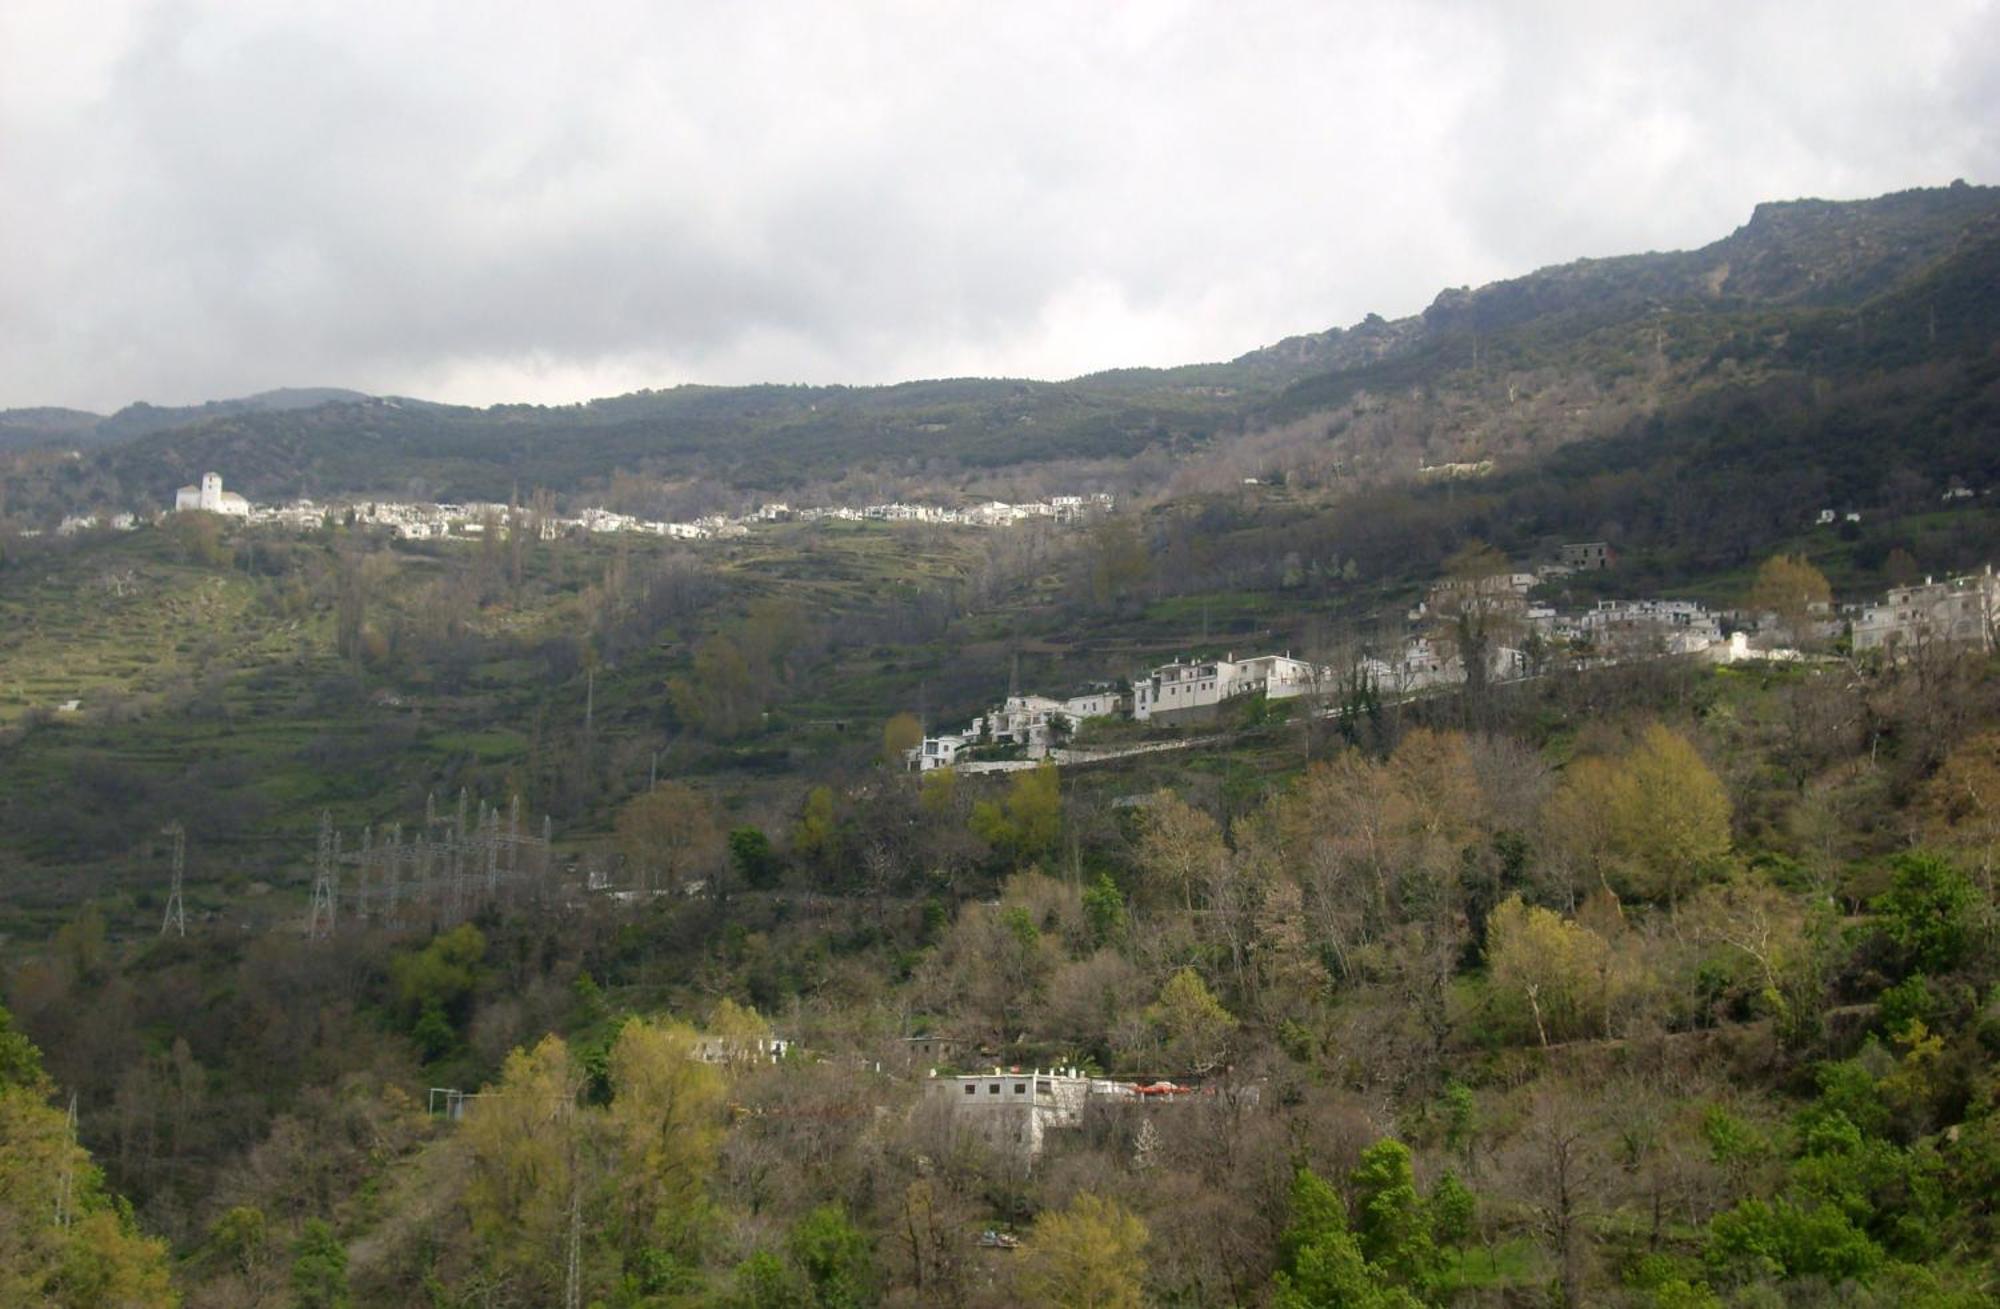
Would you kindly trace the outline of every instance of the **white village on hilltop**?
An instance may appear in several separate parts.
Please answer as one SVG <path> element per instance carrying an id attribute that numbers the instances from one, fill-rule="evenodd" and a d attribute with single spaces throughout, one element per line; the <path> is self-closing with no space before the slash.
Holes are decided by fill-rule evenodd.
<path id="1" fill-rule="evenodd" d="M 1773 615 L 1710 609 L 1684 599 L 1602 599 L 1569 614 L 1529 597 L 1538 587 L 1574 574 L 1612 571 L 1619 560 L 1610 543 L 1563 543 L 1554 561 L 1534 568 L 1438 582 L 1408 614 L 1410 632 L 1395 648 L 1368 650 L 1336 665 L 1303 658 L 1290 651 L 1175 659 L 1135 671 L 1125 682 L 1092 684 L 1060 697 L 1015 691 L 958 730 L 926 734 L 905 756 L 910 768 L 1009 771 L 1047 760 L 1058 765 L 1162 748 L 1158 743 L 1094 750 L 1071 749 L 1067 742 L 1090 720 L 1121 719 L 1161 727 L 1203 726 L 1250 700 L 1287 701 L 1312 696 L 1320 713 L 1338 712 L 1332 702 L 1354 691 L 1385 698 L 1406 698 L 1467 682 L 1467 669 L 1440 616 L 1477 611 L 1497 637 L 1483 646 L 1484 675 L 1489 684 L 1515 681 L 1545 672 L 1558 650 L 1568 666 L 1599 666 L 1645 658 L 1688 656 L 1718 663 L 1802 658 L 1773 635 Z M 211 471 L 175 492 L 173 513 L 209 512 L 256 526 L 314 531 L 342 523 L 385 528 L 401 540 L 470 541 L 522 527 L 543 539 L 626 532 L 699 542 L 745 535 L 755 524 L 822 521 L 916 523 L 999 529 L 1037 521 L 1071 525 L 1116 508 L 1109 493 L 1064 495 L 1022 504 L 993 501 L 960 508 L 893 502 L 856 507 L 799 507 L 770 502 L 737 516 L 711 515 L 684 522 L 657 522 L 594 507 L 570 515 L 525 516 L 517 505 L 354 500 L 322 505 L 303 498 L 281 506 L 257 505 L 224 487 L 222 475 Z M 1826 642 L 1847 632 L 1853 652 L 1894 658 L 1933 642 L 1969 643 L 1990 652 L 2000 631 L 2000 581 L 1990 565 L 1981 572 L 1892 588 L 1883 599 L 1826 612 L 1812 636 Z M 134 530 L 142 520 L 123 512 L 113 516 L 70 516 L 57 529 L 62 536 L 89 529 Z M 1840 517 L 1825 510 L 1821 526 Z"/>
<path id="2" fill-rule="evenodd" d="M 1101 684 L 1064 698 L 1016 692 L 959 731 L 926 735 L 904 758 L 916 770 L 1010 771 L 1039 763 L 1085 762 L 1162 748 L 1159 743 L 1091 751 L 1063 746 L 1090 719 L 1123 718 L 1167 727 L 1214 724 L 1227 712 L 1260 696 L 1268 702 L 1315 697 L 1314 713 L 1341 713 L 1339 699 L 1353 692 L 1396 700 L 1467 682 L 1462 654 L 1424 625 L 1441 610 L 1462 610 L 1471 595 L 1494 631 L 1505 635 L 1484 651 L 1485 674 L 1489 683 L 1517 681 L 1545 671 L 1552 650 L 1563 649 L 1571 666 L 1599 666 L 1679 655 L 1722 665 L 1759 659 L 1789 663 L 1807 657 L 1780 642 L 1775 615 L 1738 611 L 1718 613 L 1686 599 L 1603 600 L 1570 615 L 1527 598 L 1533 587 L 1578 568 L 1567 562 L 1535 570 L 1438 583 L 1408 615 L 1414 630 L 1394 653 L 1361 655 L 1342 667 L 1298 658 L 1289 652 L 1201 659 L 1181 658 L 1137 672 L 1126 687 Z M 1932 643 L 1970 645 L 1989 653 L 2000 643 L 2000 578 L 1989 565 L 1981 572 L 1892 589 L 1884 600 L 1826 611 L 1810 635 L 1825 641 L 1849 631 L 1854 652 L 1897 657 Z M 1562 551 L 1592 570 L 1609 567 L 1606 547 L 1596 543 Z"/>
<path id="3" fill-rule="evenodd" d="M 792 521 L 892 522 L 998 528 L 1037 522 L 1073 524 L 1114 509 L 1114 496 L 1100 492 L 1052 496 L 1048 500 L 1015 504 L 992 500 L 962 508 L 895 502 L 868 505 L 794 508 L 783 502 L 765 503 L 742 515 L 704 515 L 688 521 L 653 521 L 595 506 L 568 516 L 536 516 L 530 529 L 546 540 L 566 535 L 634 533 L 694 542 L 744 535 L 752 525 Z M 506 532 L 523 513 L 519 506 L 496 503 L 405 502 L 375 499 L 319 503 L 303 498 L 281 505 L 258 505 L 224 488 L 222 475 L 208 471 L 197 485 L 183 486 L 175 492 L 173 512 L 208 512 L 239 519 L 254 526 L 311 530 L 340 523 L 386 528 L 401 540 L 479 539 L 490 531 Z M 138 526 L 134 514 L 110 516 L 76 515 L 65 519 L 58 530 L 62 536 L 101 527 L 124 531 Z"/>

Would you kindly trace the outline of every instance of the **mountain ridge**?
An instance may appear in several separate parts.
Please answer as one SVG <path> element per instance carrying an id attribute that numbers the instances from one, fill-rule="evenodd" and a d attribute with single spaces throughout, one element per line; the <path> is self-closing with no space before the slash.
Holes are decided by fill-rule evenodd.
<path id="1" fill-rule="evenodd" d="M 1064 463 L 1129 459 L 1149 449 L 1179 459 L 1326 414 L 1326 460 L 1387 468 L 1492 456 L 1479 429 L 1517 425 L 1497 457 L 1538 457 L 1568 442 L 1615 431 L 1630 405 L 1660 404 L 1680 390 L 1731 384 L 1744 368 L 1799 367 L 1783 351 L 1737 349 L 1733 374 L 1713 358 L 1736 335 L 1819 333 L 1969 249 L 2000 238 L 2000 188 L 1956 183 L 1856 201 L 1765 201 L 1733 232 L 1698 249 L 1579 259 L 1473 288 L 1445 288 L 1420 313 L 1288 337 L 1222 362 L 1106 370 L 1062 381 L 976 378 L 927 379 L 882 386 L 674 386 L 558 406 L 507 404 L 478 408 L 324 388 L 298 388 L 171 410 L 134 404 L 88 428 L 75 410 L 0 413 L 0 448 L 32 412 L 85 453 L 81 490 L 107 504 L 217 468 L 253 497 L 411 491 L 499 499 L 518 486 L 573 492 L 622 472 L 778 495 L 859 473 L 950 479 Z M 1356 397 L 1375 397 L 1405 427 L 1376 460 L 1365 445 L 1342 451 L 1332 428 L 1352 418 Z M 1523 396 L 1571 393 L 1585 417 L 1524 426 Z M 1483 377 L 1510 372 L 1504 406 L 1482 395 Z M 1446 410 L 1426 410 L 1410 396 L 1446 396 Z"/>

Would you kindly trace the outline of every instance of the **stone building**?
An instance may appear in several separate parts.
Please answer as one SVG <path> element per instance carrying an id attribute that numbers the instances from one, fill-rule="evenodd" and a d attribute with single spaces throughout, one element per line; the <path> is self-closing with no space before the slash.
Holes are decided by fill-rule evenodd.
<path id="1" fill-rule="evenodd" d="M 954 1121 L 965 1125 L 996 1151 L 1015 1154 L 1031 1161 L 1041 1153 L 1047 1132 L 1080 1126 L 1094 1080 L 1074 1068 L 1007 1072 L 995 1067 L 990 1073 L 961 1076 L 931 1077 L 925 1091 L 932 1101 L 949 1106 Z"/>

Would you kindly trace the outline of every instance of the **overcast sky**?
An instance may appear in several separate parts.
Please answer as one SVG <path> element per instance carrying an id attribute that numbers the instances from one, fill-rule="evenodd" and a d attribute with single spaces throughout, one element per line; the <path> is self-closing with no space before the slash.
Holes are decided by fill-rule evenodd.
<path id="1" fill-rule="evenodd" d="M 285 385 L 332 385 L 469 402 L 569 400 L 685 381 L 879 381 L 966 374 L 1060 377 L 1111 366 L 1223 359 L 1286 335 L 1419 310 L 1441 287 L 1477 283 L 1577 257 L 1701 245 L 1740 225 L 1760 198 L 1858 197 L 1915 185 L 2000 180 L 2000 4 L 1963 0 L 1833 3 L 1327 4 L 722 3 L 119 3 L 7 0 L 0 7 L 0 406 L 183 403 Z"/>

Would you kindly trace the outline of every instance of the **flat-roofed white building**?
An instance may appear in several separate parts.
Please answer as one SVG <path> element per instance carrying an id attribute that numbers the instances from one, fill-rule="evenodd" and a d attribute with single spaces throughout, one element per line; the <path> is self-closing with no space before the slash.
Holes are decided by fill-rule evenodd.
<path id="1" fill-rule="evenodd" d="M 1993 650 L 2000 627 L 2000 581 L 1990 564 L 1981 572 L 1891 589 L 1882 602 L 1865 605 L 1853 623 L 1853 649 L 1891 651 L 1927 640 L 1972 645 L 1983 651 Z"/>
<path id="2" fill-rule="evenodd" d="M 1047 1131 L 1080 1126 L 1094 1080 L 1074 1068 L 1007 1072 L 997 1068 L 986 1074 L 930 1078 L 926 1086 L 926 1097 L 949 1108 L 954 1120 L 967 1126 L 995 1150 L 1032 1160 L 1041 1153 Z"/>
<path id="3" fill-rule="evenodd" d="M 1609 652 L 1630 654 L 1661 653 L 1696 653 L 1722 640 L 1719 618 L 1694 601 L 1648 599 L 1635 601 L 1599 600 L 1593 609 L 1583 614 L 1577 622 L 1578 632 Z"/>
<path id="4" fill-rule="evenodd" d="M 1326 681 L 1322 669 L 1309 662 L 1284 654 L 1257 656 L 1238 664 L 1239 694 L 1261 692 L 1272 700 L 1299 696 L 1322 686 Z"/>
<path id="5" fill-rule="evenodd" d="M 906 752 L 906 757 L 920 772 L 952 767 L 957 763 L 960 755 L 974 743 L 971 737 L 958 734 L 943 734 L 925 737 L 919 745 Z"/>
<path id="6" fill-rule="evenodd" d="M 1235 695 L 1241 669 L 1232 659 L 1205 661 L 1178 661 L 1157 667 L 1148 674 L 1134 680 L 1133 717 L 1144 722 L 1161 714 L 1177 714 L 1210 708 Z"/>

